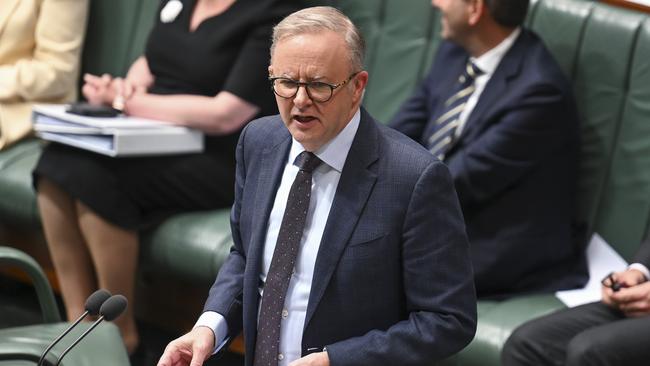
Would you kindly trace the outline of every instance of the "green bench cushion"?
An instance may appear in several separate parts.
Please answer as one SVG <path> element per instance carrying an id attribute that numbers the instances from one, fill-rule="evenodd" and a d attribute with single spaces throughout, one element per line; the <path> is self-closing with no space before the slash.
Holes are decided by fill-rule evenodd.
<path id="1" fill-rule="evenodd" d="M 129 360 L 117 327 L 111 323 L 104 322 L 98 326 L 73 349 L 67 354 L 61 363 L 61 366 L 69 365 L 82 366 L 106 366 L 129 365 Z M 49 344 L 53 340 L 67 328 L 70 323 L 55 323 L 51 324 L 0 329 L 0 364 L 13 365 L 20 364 L 8 362 L 21 354 L 20 358 L 27 358 L 32 361 L 31 366 L 37 362 L 42 352 Z M 54 361 L 83 331 L 89 328 L 90 323 L 81 323 L 58 344 L 53 348 L 46 360 Z"/>
<path id="2" fill-rule="evenodd" d="M 209 285 L 213 282 L 219 269 L 228 255 L 232 244 L 230 232 L 229 216 L 230 212 L 228 209 L 214 211 L 186 213 L 173 216 L 161 224 L 154 230 L 145 234 L 143 238 L 141 269 L 147 271 L 169 273 L 180 278 Z"/>
<path id="3" fill-rule="evenodd" d="M 499 302 L 489 301 L 479 301 L 478 307 L 479 321 L 474 341 L 454 358 L 458 365 L 475 365 L 479 366 L 499 365 L 501 348 L 514 329 L 521 324 L 527 321 L 566 307 L 553 295 L 538 295 L 522 296 Z"/>

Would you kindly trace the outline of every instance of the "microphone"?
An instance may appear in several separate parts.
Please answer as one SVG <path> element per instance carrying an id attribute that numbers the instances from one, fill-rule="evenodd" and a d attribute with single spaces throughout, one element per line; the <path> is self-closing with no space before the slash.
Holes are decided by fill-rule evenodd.
<path id="1" fill-rule="evenodd" d="M 72 324 L 48 346 L 45 350 L 41 355 L 37 365 L 40 366 L 42 365 L 45 359 L 46 354 L 64 337 L 75 327 L 88 315 L 99 315 L 101 306 L 104 302 L 111 297 L 111 294 L 107 291 L 103 289 L 99 289 L 89 296 L 86 301 L 84 306 L 85 312 Z"/>
<path id="2" fill-rule="evenodd" d="M 67 353 L 73 348 L 100 323 L 104 320 L 111 321 L 120 316 L 127 306 L 127 299 L 121 295 L 113 295 L 102 304 L 99 313 L 100 317 L 63 352 L 54 366 L 58 366 Z"/>

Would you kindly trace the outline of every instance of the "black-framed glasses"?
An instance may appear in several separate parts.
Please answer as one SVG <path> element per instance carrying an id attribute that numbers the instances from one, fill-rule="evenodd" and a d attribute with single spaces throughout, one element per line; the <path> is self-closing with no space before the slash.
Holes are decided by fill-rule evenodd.
<path id="1" fill-rule="evenodd" d="M 315 102 L 322 103 L 329 101 L 333 96 L 335 89 L 342 87 L 353 79 L 360 72 L 355 72 L 342 82 L 337 84 L 333 84 L 317 81 L 305 82 L 301 82 L 285 77 L 270 77 L 273 92 L 280 97 L 287 99 L 294 98 L 297 94 L 300 87 L 305 87 L 307 93 L 310 99 Z"/>

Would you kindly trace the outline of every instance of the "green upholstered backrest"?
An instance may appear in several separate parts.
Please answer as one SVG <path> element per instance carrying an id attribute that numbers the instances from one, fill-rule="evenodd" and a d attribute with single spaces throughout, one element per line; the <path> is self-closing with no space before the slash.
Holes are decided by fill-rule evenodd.
<path id="1" fill-rule="evenodd" d="M 439 13 L 432 6 L 430 0 L 368 0 L 358 1 L 340 0 L 334 3 L 356 23 L 363 34 L 367 44 L 366 65 L 370 78 L 364 99 L 364 105 L 375 118 L 385 123 L 394 115 L 401 104 L 410 94 L 429 68 L 435 51 L 439 43 Z"/>
<path id="2" fill-rule="evenodd" d="M 614 242 L 619 252 L 627 257 L 631 257 L 645 234 L 650 217 L 650 20 L 646 19 L 641 25 L 636 20 L 630 26 L 634 26 L 635 42 L 628 54 L 621 57 L 620 63 L 626 62 L 625 98 L 622 111 L 618 136 L 609 173 L 605 182 L 603 195 L 595 220 L 595 227 L 609 242 Z"/>
<path id="3" fill-rule="evenodd" d="M 596 232 L 600 231 L 594 222 L 604 191 L 604 184 L 608 174 L 620 127 L 623 108 L 628 89 L 629 63 L 635 46 L 636 34 L 643 17 L 642 15 L 606 6 L 599 6 L 594 8 L 585 27 L 579 54 L 575 78 L 576 95 L 582 118 L 582 157 L 579 182 L 582 215 Z M 609 238 L 615 241 L 619 238 Z"/>
<path id="4" fill-rule="evenodd" d="M 529 17 L 529 26 L 542 36 L 544 41 L 563 70 L 568 77 L 573 78 L 577 64 L 580 47 L 575 47 L 580 44 L 587 18 L 592 10 L 593 4 L 589 2 L 579 1 L 537 1 L 534 12 L 530 12 Z"/>
<path id="5" fill-rule="evenodd" d="M 154 19 L 154 14 L 160 1 L 156 0 L 93 0 L 91 3 L 87 33 L 82 60 L 83 72 L 98 74 L 108 73 L 112 75 L 122 76 L 126 73 L 133 60 L 142 54 L 143 47 Z"/>
<path id="6" fill-rule="evenodd" d="M 0 152 L 0 224 L 22 227 L 31 230 L 40 225 L 35 195 L 32 186 L 31 172 L 40 154 L 40 142 L 33 139 L 15 145 L 8 149 Z M 0 225 L 0 238 L 2 233 L 2 225 Z M 0 243 L 1 246 L 9 243 Z"/>
<path id="7" fill-rule="evenodd" d="M 637 36 L 646 15 L 595 3 L 570 0 L 546 0 L 539 3 L 531 21 L 531 27 L 539 33 L 573 82 L 581 120 L 581 160 L 578 185 L 579 210 L 578 218 L 587 224 L 590 231 L 600 232 L 621 254 L 628 255 L 637 245 L 645 230 L 645 222 L 631 227 L 626 223 L 647 218 L 632 218 L 639 213 L 621 209 L 615 217 L 603 210 L 602 204 L 612 201 L 612 185 L 609 181 L 614 173 L 612 169 L 615 155 L 619 155 L 619 136 L 624 124 L 623 117 L 630 87 L 631 60 L 639 42 Z M 632 139 L 640 142 L 650 137 L 634 133 Z M 626 193 L 618 192 L 615 199 L 622 199 Z M 625 242 L 624 237 L 633 238 L 634 243 Z M 627 172 L 637 180 L 638 173 Z"/>
<path id="8" fill-rule="evenodd" d="M 140 0 L 137 2 L 141 3 L 137 20 L 137 25 L 131 40 L 126 58 L 127 62 L 127 67 L 136 59 L 142 55 L 151 29 L 153 26 L 157 16 L 158 16 L 157 12 L 161 2 L 161 0 Z"/>

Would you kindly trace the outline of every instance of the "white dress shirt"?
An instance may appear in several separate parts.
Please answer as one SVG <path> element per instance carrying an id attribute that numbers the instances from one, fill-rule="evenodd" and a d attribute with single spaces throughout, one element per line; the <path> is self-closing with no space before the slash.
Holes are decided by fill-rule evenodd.
<path id="1" fill-rule="evenodd" d="M 646 280 L 650 280 L 650 272 L 646 266 L 640 263 L 633 263 L 629 265 L 628 269 L 635 269 L 639 271 L 644 275 Z"/>
<path id="2" fill-rule="evenodd" d="M 470 57 L 470 59 L 483 73 L 474 80 L 475 90 L 469 98 L 464 108 L 459 117 L 459 125 L 455 131 L 455 137 L 460 136 L 471 113 L 474 109 L 483 91 L 503 58 L 512 46 L 521 32 L 521 28 L 516 28 L 512 33 L 496 46 L 478 58 Z"/>
<path id="3" fill-rule="evenodd" d="M 358 110 L 348 124 L 336 137 L 314 152 L 323 162 L 312 174 L 312 190 L 309 209 L 293 275 L 290 281 L 286 296 L 281 327 L 278 361 L 278 366 L 284 366 L 301 357 L 302 335 L 311 288 L 315 264 L 321 240 L 335 195 L 343 167 L 360 122 L 360 111 Z M 293 163 L 297 156 L 306 149 L 294 138 L 269 218 L 260 277 L 264 282 L 269 270 L 291 186 L 299 170 Z M 212 329 L 215 335 L 215 353 L 223 347 L 228 330 L 225 318 L 220 314 L 213 312 L 204 312 L 194 326 L 206 326 Z M 260 287 L 260 299 L 262 293 Z"/>

